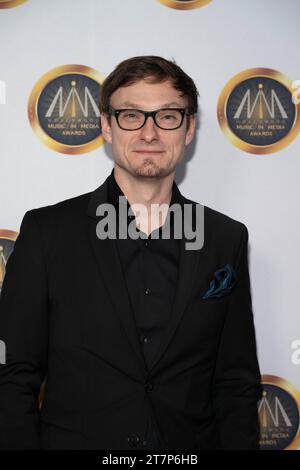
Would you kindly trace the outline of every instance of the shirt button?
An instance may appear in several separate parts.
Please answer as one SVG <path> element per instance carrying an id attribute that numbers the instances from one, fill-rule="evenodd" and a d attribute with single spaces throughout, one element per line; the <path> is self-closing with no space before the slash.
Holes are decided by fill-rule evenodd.
<path id="1" fill-rule="evenodd" d="M 151 382 L 147 382 L 145 385 L 145 389 L 148 393 L 148 391 L 152 391 L 154 387 L 152 383 Z"/>
<path id="2" fill-rule="evenodd" d="M 130 435 L 132 436 L 128 436 L 127 440 L 128 440 L 129 445 L 134 447 L 138 446 L 140 441 L 140 437 L 137 435 Z"/>
<path id="3" fill-rule="evenodd" d="M 140 336 L 140 341 L 143 343 L 147 343 L 148 341 L 148 337 L 143 335 L 142 333 Z"/>
<path id="4" fill-rule="evenodd" d="M 146 288 L 144 292 L 146 294 L 144 295 L 149 295 L 150 293 L 150 289 L 148 288 Z"/>
<path id="5" fill-rule="evenodd" d="M 149 246 L 149 244 L 147 240 L 144 242 L 144 246 L 147 247 Z"/>

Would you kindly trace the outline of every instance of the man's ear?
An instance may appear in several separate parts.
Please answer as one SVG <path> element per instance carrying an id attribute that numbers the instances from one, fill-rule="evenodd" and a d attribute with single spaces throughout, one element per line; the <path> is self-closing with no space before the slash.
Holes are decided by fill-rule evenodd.
<path id="1" fill-rule="evenodd" d="M 108 143 L 112 143 L 110 120 L 110 119 L 109 115 L 105 113 L 101 113 L 100 116 L 101 125 L 102 135 L 106 142 L 107 141 Z"/>
<path id="2" fill-rule="evenodd" d="M 188 116 L 188 120 L 189 120 L 187 124 L 188 125 L 187 130 L 185 142 L 185 145 L 187 145 L 191 142 L 193 138 L 195 133 L 196 123 L 196 114 L 191 114 L 193 115 Z"/>

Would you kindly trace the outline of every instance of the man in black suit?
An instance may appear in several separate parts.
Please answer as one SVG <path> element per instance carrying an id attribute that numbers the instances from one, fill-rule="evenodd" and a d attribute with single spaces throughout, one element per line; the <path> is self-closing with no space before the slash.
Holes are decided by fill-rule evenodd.
<path id="1" fill-rule="evenodd" d="M 198 93 L 193 81 L 177 64 L 155 56 L 142 56 L 123 61 L 103 82 L 100 106 L 102 134 L 113 150 L 114 168 L 103 184 L 94 191 L 53 205 L 31 210 L 25 214 L 14 250 L 7 264 L 0 304 L 0 338 L 6 346 L 6 362 L 0 366 L 0 449 L 257 449 L 259 432 L 257 402 L 260 396 L 260 373 L 257 359 L 247 256 L 248 231 L 245 225 L 208 207 L 186 199 L 180 192 L 174 180 L 176 167 L 183 158 L 185 148 L 194 137 Z M 178 237 L 180 224 L 194 233 L 194 247 L 184 229 Z M 38 407 L 39 387 L 45 381 L 43 405 Z M 123 223 L 128 230 L 126 238 L 117 234 Z M 199 244 L 195 238 L 202 233 L 204 242 Z M 170 236 L 164 237 L 167 228 Z"/>

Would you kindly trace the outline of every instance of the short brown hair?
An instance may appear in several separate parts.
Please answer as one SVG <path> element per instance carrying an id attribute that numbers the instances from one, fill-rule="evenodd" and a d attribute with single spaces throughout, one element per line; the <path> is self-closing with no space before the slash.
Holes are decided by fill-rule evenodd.
<path id="1" fill-rule="evenodd" d="M 188 97 L 188 109 L 191 115 L 197 113 L 198 106 L 197 97 L 199 93 L 193 80 L 175 63 L 158 56 L 136 56 L 123 61 L 107 76 L 102 85 L 100 95 L 100 111 L 103 113 L 108 113 L 110 105 L 110 100 L 111 96 L 118 88 L 131 85 L 141 80 L 148 79 L 152 83 L 158 83 L 170 80 L 176 90 L 180 91 L 182 95 Z"/>

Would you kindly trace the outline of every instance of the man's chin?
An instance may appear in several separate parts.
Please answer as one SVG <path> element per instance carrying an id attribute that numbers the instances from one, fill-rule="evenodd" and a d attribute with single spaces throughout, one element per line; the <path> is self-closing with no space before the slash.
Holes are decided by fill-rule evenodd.
<path id="1" fill-rule="evenodd" d="M 134 173 L 136 176 L 143 177 L 160 177 L 165 176 L 167 175 L 167 171 L 163 168 L 155 166 L 145 166 L 147 167 L 142 167 L 134 168 Z"/>
<path id="2" fill-rule="evenodd" d="M 158 165 L 157 162 L 153 161 L 153 159 L 148 158 L 143 161 L 142 164 L 134 165 L 133 169 L 136 176 L 145 177 L 162 177 L 167 175 L 171 172 L 168 169 L 161 165 Z"/>

